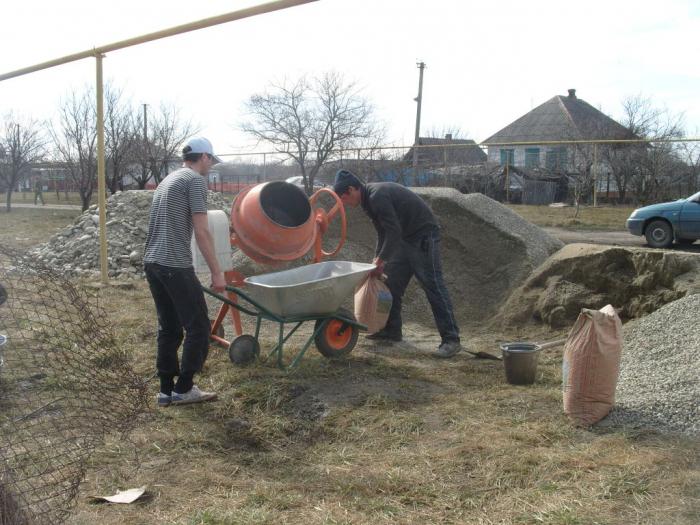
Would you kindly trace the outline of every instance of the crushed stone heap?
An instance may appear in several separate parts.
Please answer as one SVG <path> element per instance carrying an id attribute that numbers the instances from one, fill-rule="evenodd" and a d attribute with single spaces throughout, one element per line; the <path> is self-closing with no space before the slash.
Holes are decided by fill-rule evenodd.
<path id="1" fill-rule="evenodd" d="M 697 321 L 700 314 L 700 295 L 693 294 L 668 304 L 645 317 L 625 324 L 623 328 L 623 349 L 616 395 L 616 404 L 605 424 L 624 425 L 640 428 L 649 428 L 664 432 L 677 432 L 689 435 L 700 435 L 700 353 L 697 348 L 700 337 L 700 326 Z"/>
<path id="2" fill-rule="evenodd" d="M 148 229 L 148 222 L 153 192 L 148 190 L 132 190 L 114 193 L 107 201 L 106 210 L 109 276 L 113 278 L 143 278 L 143 252 Z M 92 278 L 99 275 L 99 212 L 96 204 L 76 218 L 74 223 L 53 236 L 49 241 L 32 251 L 32 255 L 49 266 L 68 275 Z M 222 209 L 230 214 L 230 204 L 218 193 L 208 192 L 208 209 Z"/>
<path id="3" fill-rule="evenodd" d="M 610 247 L 585 244 L 569 244 L 545 261 L 521 286 L 514 290 L 493 321 L 509 325 L 521 325 L 533 322 L 547 324 L 554 328 L 565 328 L 573 324 L 582 308 L 598 309 L 611 303 L 624 319 L 641 317 L 697 289 L 695 278 L 700 259 L 694 254 L 636 248 Z"/>

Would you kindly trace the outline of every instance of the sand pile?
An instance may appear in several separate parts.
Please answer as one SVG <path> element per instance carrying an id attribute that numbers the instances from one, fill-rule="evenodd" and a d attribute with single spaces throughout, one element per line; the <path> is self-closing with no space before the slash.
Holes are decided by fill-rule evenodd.
<path id="1" fill-rule="evenodd" d="M 552 256 L 527 279 L 521 286 L 514 290 L 495 318 L 495 322 L 510 325 L 520 325 L 531 322 L 545 323 L 554 328 L 562 328 L 572 325 L 582 308 L 598 309 L 607 304 L 612 304 L 624 319 L 642 317 L 696 289 L 694 278 L 700 261 L 692 254 L 632 248 L 612 247 L 582 244 L 570 244 Z"/>

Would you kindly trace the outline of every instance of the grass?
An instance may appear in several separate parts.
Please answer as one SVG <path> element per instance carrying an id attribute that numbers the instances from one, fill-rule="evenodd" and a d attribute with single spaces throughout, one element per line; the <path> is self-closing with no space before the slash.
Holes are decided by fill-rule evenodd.
<path id="1" fill-rule="evenodd" d="M 17 248 L 25 249 L 47 240 L 52 235 L 73 222 L 76 217 L 80 214 L 80 210 L 54 210 L 43 208 L 14 208 L 8 213 L 4 206 L 0 206 L 0 244 Z"/>
<path id="2" fill-rule="evenodd" d="M 561 412 L 561 349 L 551 349 L 542 356 L 538 382 L 529 388 L 506 385 L 501 363 L 460 357 L 447 362 L 432 360 L 424 354 L 430 349 L 406 345 L 379 350 L 362 340 L 348 361 L 335 363 L 310 350 L 295 373 L 287 374 L 265 363 L 234 369 L 223 349 L 213 347 L 198 383 L 219 393 L 219 401 L 199 406 L 166 408 L 145 413 L 128 440 L 115 435 L 93 455 L 70 524 L 142 524 L 161 523 L 221 525 L 303 523 L 315 524 L 452 523 L 540 525 L 649 524 L 692 525 L 700 521 L 700 444 L 695 440 L 624 429 L 582 429 L 571 426 Z M 109 287 L 95 291 L 115 327 L 119 340 L 142 378 L 153 374 L 156 322 L 149 291 L 143 282 L 132 289 Z M 84 496 L 147 485 L 150 497 L 131 505 L 90 505 Z M 471 327 L 467 331 L 477 350 L 494 351 L 496 342 L 514 336 Z M 271 347 L 273 329 L 263 326 L 263 349 Z M 536 340 L 556 339 L 559 334 L 518 334 Z M 293 348 L 301 343 L 296 336 L 289 343 Z M 36 222 L 46 222 L 46 216 L 34 215 Z"/>
<path id="3" fill-rule="evenodd" d="M 507 206 L 530 222 L 542 227 L 555 227 L 573 230 L 590 230 L 613 231 L 625 230 L 625 223 L 634 208 L 625 206 L 611 206 L 601 207 L 581 206 L 578 217 L 574 218 L 575 208 L 571 207 L 558 208 L 546 206 L 512 205 Z"/>

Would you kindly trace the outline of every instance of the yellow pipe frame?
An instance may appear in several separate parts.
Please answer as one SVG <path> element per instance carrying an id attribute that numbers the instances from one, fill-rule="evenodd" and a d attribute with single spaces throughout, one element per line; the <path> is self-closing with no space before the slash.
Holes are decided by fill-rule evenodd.
<path id="1" fill-rule="evenodd" d="M 221 15 L 211 17 L 98 47 L 93 49 L 69 55 L 3 74 L 0 74 L 0 81 L 9 79 L 82 59 L 96 57 L 96 90 L 98 175 L 98 197 L 100 232 L 100 267 L 102 283 L 106 284 L 108 279 L 106 228 L 106 193 L 105 170 L 103 94 L 103 82 L 102 59 L 106 53 L 160 39 L 225 23 L 292 7 L 317 1 L 318 0 L 279 0 Z"/>

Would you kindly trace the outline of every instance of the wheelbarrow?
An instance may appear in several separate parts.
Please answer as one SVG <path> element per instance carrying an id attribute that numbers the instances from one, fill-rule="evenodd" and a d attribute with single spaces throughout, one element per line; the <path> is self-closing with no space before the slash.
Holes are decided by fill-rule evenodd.
<path id="1" fill-rule="evenodd" d="M 276 358 L 277 366 L 282 369 L 291 369 L 297 366 L 313 342 L 323 357 L 335 359 L 347 356 L 355 348 L 360 330 L 367 330 L 366 326 L 357 322 L 352 313 L 342 308 L 342 303 L 376 266 L 371 264 L 343 261 L 327 261 L 293 269 L 245 278 L 243 288 L 227 285 L 226 290 L 236 295 L 236 302 L 203 286 L 205 292 L 241 312 L 256 318 L 255 335 L 243 334 L 231 341 L 228 348 L 229 359 L 236 365 L 246 365 L 257 359 L 260 354 L 259 338 L 263 319 L 277 324 L 277 344 L 264 359 Z M 285 366 L 283 347 L 292 335 L 307 321 L 314 321 L 314 330 L 300 350 L 290 358 L 289 364 Z M 293 325 L 286 333 L 285 325 Z"/>

